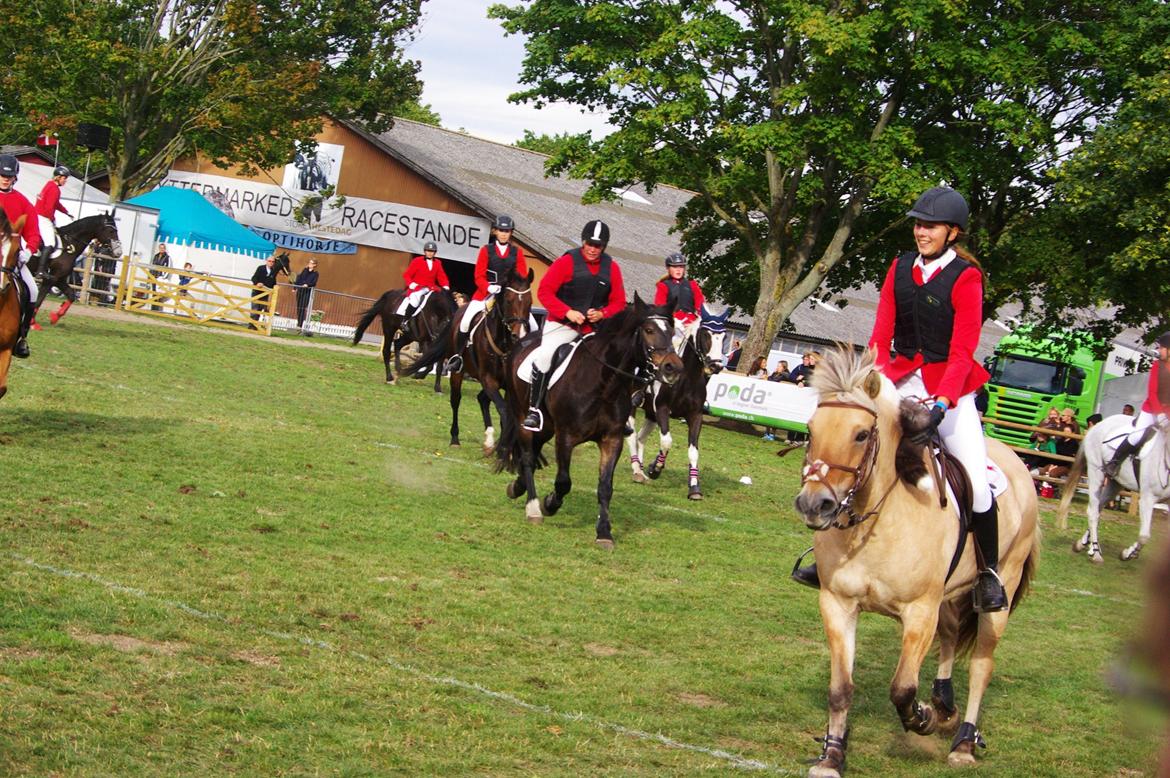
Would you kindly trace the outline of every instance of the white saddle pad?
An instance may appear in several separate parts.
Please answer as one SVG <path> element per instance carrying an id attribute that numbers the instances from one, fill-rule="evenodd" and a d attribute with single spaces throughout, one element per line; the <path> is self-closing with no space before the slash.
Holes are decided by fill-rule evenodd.
<path id="1" fill-rule="evenodd" d="M 591 333 L 570 342 L 570 352 L 555 370 L 549 379 L 548 388 L 554 386 L 566 370 L 580 345 L 586 340 L 594 336 Z M 534 348 L 521 362 L 517 369 L 517 378 L 524 383 L 529 383 L 536 350 Z"/>
<path id="2" fill-rule="evenodd" d="M 1008 482 L 1007 477 L 997 464 L 990 459 L 986 461 L 988 483 L 992 493 L 993 499 L 996 499 L 1007 490 Z M 957 510 L 958 503 L 949 485 L 947 487 L 947 495 L 949 503 Z"/>

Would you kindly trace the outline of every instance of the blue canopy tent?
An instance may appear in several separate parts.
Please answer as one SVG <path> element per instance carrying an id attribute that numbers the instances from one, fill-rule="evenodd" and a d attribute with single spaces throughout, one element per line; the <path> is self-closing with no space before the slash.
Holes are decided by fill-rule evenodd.
<path id="1" fill-rule="evenodd" d="M 273 254 L 276 245 L 239 224 L 222 212 L 201 195 L 193 190 L 167 186 L 163 186 L 127 201 L 131 204 L 157 209 L 160 213 L 158 238 L 166 243 L 208 250 L 233 253 L 263 259 Z"/>

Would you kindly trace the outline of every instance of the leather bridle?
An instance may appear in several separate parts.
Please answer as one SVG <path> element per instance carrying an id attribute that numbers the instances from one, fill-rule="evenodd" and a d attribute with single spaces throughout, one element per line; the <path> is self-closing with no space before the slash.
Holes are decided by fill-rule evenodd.
<path id="1" fill-rule="evenodd" d="M 856 493 L 864 488 L 872 476 L 880 447 L 877 418 L 877 411 L 859 403 L 840 401 L 827 401 L 818 403 L 818 407 L 837 407 L 865 411 L 873 417 L 873 423 L 870 427 L 865 449 L 859 464 L 855 467 L 829 462 L 819 459 L 809 461 L 807 454 L 801 476 L 802 486 L 809 482 L 823 483 L 837 501 L 838 509 L 832 522 L 826 528 L 849 529 L 877 515 L 898 480 L 893 480 L 890 487 L 870 511 L 860 515 L 853 509 L 853 501 Z M 853 485 L 840 497 L 832 483 L 826 479 L 831 470 L 838 470 L 854 476 Z M 841 514 L 847 515 L 847 522 L 840 521 Z"/>

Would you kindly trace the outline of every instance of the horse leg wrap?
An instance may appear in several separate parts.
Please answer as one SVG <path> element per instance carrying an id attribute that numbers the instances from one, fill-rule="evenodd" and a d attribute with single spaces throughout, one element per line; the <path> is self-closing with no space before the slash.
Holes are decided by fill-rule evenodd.
<path id="1" fill-rule="evenodd" d="M 986 748 L 986 743 L 981 734 L 973 723 L 964 721 L 960 726 L 952 743 L 952 752 L 958 751 L 962 748 L 966 753 L 973 753 L 975 747 Z"/>
<path id="2" fill-rule="evenodd" d="M 825 768 L 839 772 L 843 772 L 845 768 L 847 747 L 849 732 L 847 727 L 845 734 L 840 738 L 833 736 L 827 732 L 823 738 L 813 738 L 823 745 L 821 755 L 814 762 L 815 767 Z"/>
<path id="3" fill-rule="evenodd" d="M 688 481 L 690 485 L 698 485 L 699 481 L 699 473 L 698 468 L 694 467 L 689 468 Z"/>
<path id="4" fill-rule="evenodd" d="M 920 735 L 928 735 L 933 733 L 937 726 L 937 717 L 933 709 L 924 706 L 916 699 L 911 706 L 911 716 L 900 719 L 905 731 L 912 731 Z"/>
<path id="5" fill-rule="evenodd" d="M 66 299 L 57 310 L 50 315 L 51 324 L 56 324 L 65 314 L 71 306 L 72 302 Z"/>
<path id="6" fill-rule="evenodd" d="M 932 685 L 931 702 L 935 709 L 941 713 L 944 719 L 948 719 L 956 713 L 953 683 L 951 678 L 942 679 L 936 678 Z"/>

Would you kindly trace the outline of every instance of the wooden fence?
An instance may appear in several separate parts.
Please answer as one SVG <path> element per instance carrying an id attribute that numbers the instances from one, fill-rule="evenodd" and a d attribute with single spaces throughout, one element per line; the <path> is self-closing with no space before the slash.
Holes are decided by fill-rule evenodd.
<path id="1" fill-rule="evenodd" d="M 116 305 L 122 309 L 158 317 L 232 329 L 258 330 L 270 336 L 277 299 L 277 291 L 255 286 L 248 282 L 173 268 L 162 271 L 167 277 L 153 275 L 161 270 L 152 264 L 123 261 Z"/>

